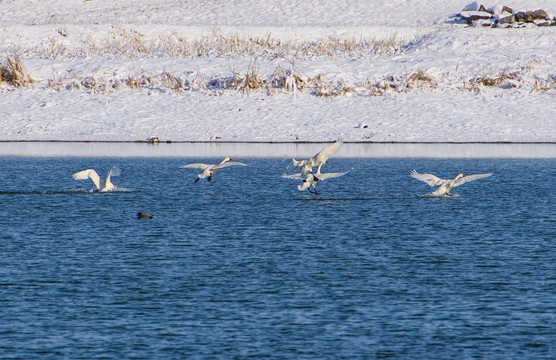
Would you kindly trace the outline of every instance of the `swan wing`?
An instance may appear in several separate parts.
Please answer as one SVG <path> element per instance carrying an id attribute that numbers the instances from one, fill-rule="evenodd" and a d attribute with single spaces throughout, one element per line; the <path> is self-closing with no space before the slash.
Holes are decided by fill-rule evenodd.
<path id="1" fill-rule="evenodd" d="M 461 185 L 467 182 L 473 181 L 479 179 L 491 176 L 493 174 L 491 173 L 486 173 L 484 174 L 476 174 L 465 176 L 460 178 L 454 182 L 454 187 Z"/>
<path id="2" fill-rule="evenodd" d="M 244 163 L 240 162 L 228 161 L 230 162 L 224 162 L 226 163 L 219 164 L 213 167 L 214 170 L 230 166 L 248 166 Z"/>
<path id="3" fill-rule="evenodd" d="M 333 172 L 329 173 L 319 173 L 315 174 L 316 178 L 320 180 L 324 180 L 329 179 L 340 177 L 345 175 L 349 172 Z"/>
<path id="4" fill-rule="evenodd" d="M 283 178 L 284 178 L 296 180 L 301 180 L 305 178 L 305 176 L 300 173 L 292 174 L 285 174 L 285 173 L 280 176 Z"/>
<path id="5" fill-rule="evenodd" d="M 294 158 L 292 158 L 291 163 L 292 166 L 295 167 L 301 167 L 307 164 L 308 162 L 308 160 L 299 160 L 299 161 Z"/>
<path id="6" fill-rule="evenodd" d="M 118 168 L 114 166 L 110 171 L 109 169 L 109 175 L 108 173 L 109 178 L 111 176 L 119 176 L 121 173 L 121 169 Z"/>
<path id="7" fill-rule="evenodd" d="M 73 174 L 72 176 L 74 180 L 81 180 L 89 178 L 92 180 L 97 189 L 100 189 L 100 180 L 99 176 L 94 169 L 88 169 Z"/>
<path id="8" fill-rule="evenodd" d="M 437 177 L 434 175 L 426 173 L 419 173 L 415 170 L 413 170 L 410 175 L 414 178 L 417 179 L 426 183 L 431 187 L 441 185 L 445 183 L 447 181 Z"/>
<path id="9" fill-rule="evenodd" d="M 335 141 L 335 142 L 330 145 L 329 145 L 322 149 L 319 153 L 315 155 L 314 160 L 315 164 L 319 164 L 322 162 L 326 162 L 326 160 L 337 152 L 343 144 L 343 141 Z"/>
<path id="10" fill-rule="evenodd" d="M 75 180 L 80 180 L 87 179 L 89 178 L 89 174 L 90 172 L 94 172 L 96 175 L 96 171 L 92 169 L 88 169 L 86 170 L 80 171 L 73 174 L 72 177 Z M 98 173 L 97 176 L 98 178 Z"/>
<path id="11" fill-rule="evenodd" d="M 213 165 L 201 163 L 191 163 L 193 164 L 189 164 L 185 165 L 179 167 L 182 168 L 196 168 L 205 170 L 206 169 L 210 167 L 215 166 Z"/>

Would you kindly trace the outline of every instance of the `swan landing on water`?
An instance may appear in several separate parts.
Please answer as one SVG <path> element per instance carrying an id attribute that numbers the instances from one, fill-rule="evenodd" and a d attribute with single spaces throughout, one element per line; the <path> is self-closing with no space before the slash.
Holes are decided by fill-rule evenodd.
<path id="1" fill-rule="evenodd" d="M 327 162 L 328 158 L 335 154 L 340 149 L 344 141 L 338 140 L 322 149 L 321 151 L 314 156 L 306 160 L 301 160 L 299 161 L 293 158 L 292 159 L 292 167 L 299 167 L 301 172 L 305 174 L 311 172 L 314 166 L 318 166 L 317 173 L 319 173 L 322 166 Z"/>
<path id="2" fill-rule="evenodd" d="M 289 175 L 285 174 L 282 175 L 283 178 L 287 178 L 299 180 L 303 180 L 302 184 L 298 185 L 298 190 L 301 191 L 307 190 L 312 193 L 317 194 L 316 186 L 316 182 L 324 180 L 342 176 L 349 172 L 327 173 L 321 173 L 322 166 L 327 163 L 327 160 L 339 150 L 343 144 L 343 141 L 339 140 L 327 146 L 314 156 L 306 160 L 297 160 L 292 157 L 292 166 L 300 169 L 298 174 Z M 317 170 L 314 174 L 312 170 L 314 166 L 317 166 Z"/>
<path id="3" fill-rule="evenodd" d="M 298 190 L 301 191 L 307 190 L 312 193 L 319 194 L 316 189 L 317 182 L 339 177 L 346 175 L 349 171 L 345 172 L 321 173 L 320 172 L 314 173 L 308 173 L 304 175 L 300 173 L 291 175 L 283 174 L 281 178 L 286 178 L 298 180 L 303 180 L 302 184 L 298 185 Z M 311 188 L 313 189 L 311 192 Z"/>
<path id="4" fill-rule="evenodd" d="M 197 183 L 200 179 L 207 178 L 208 182 L 212 180 L 212 175 L 218 170 L 225 167 L 232 166 L 247 166 L 246 164 L 239 162 L 233 162 L 230 157 L 227 157 L 218 164 L 213 164 L 195 163 L 184 165 L 179 168 L 196 168 L 204 170 L 199 174 L 198 173 L 195 183 Z"/>
<path id="5" fill-rule="evenodd" d="M 433 196 L 451 195 L 450 190 L 467 182 L 491 176 L 492 173 L 481 174 L 477 174 L 465 176 L 462 174 L 457 175 L 454 179 L 441 179 L 432 174 L 424 173 L 418 173 L 415 169 L 411 172 L 410 176 L 426 183 L 431 187 L 438 186 L 436 190 L 432 192 Z"/>
<path id="6" fill-rule="evenodd" d="M 117 168 L 113 168 L 107 172 L 106 180 L 103 182 L 101 181 L 99 176 L 94 169 L 89 169 L 77 172 L 72 175 L 74 180 L 82 180 L 90 178 L 93 182 L 98 191 L 102 192 L 113 191 L 116 187 L 110 182 L 111 176 L 118 176 L 121 171 Z"/>

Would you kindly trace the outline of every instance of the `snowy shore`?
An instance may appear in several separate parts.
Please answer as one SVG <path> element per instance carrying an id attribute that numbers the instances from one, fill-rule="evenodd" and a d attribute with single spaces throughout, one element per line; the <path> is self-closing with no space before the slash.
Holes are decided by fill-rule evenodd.
<path id="1" fill-rule="evenodd" d="M 19 58 L 33 82 L 16 88 L 4 80 L 0 87 L 0 141 L 140 141 L 155 137 L 162 141 L 196 141 L 319 142 L 341 138 L 348 142 L 556 142 L 556 51 L 556 27 L 527 26 L 513 29 L 474 28 L 451 23 L 449 19 L 469 2 L 430 0 L 411 5 L 403 1 L 363 1 L 333 2 L 274 1 L 267 5 L 254 1 L 213 2 L 209 7 L 194 1 L 164 0 L 152 5 L 130 0 L 113 2 L 96 0 L 80 2 L 24 1 L 34 8 L 32 15 L 17 1 L 0 1 L 0 63 Z M 542 8 L 551 14 L 556 13 L 554 1 L 506 1 L 504 5 L 533 9 Z"/>

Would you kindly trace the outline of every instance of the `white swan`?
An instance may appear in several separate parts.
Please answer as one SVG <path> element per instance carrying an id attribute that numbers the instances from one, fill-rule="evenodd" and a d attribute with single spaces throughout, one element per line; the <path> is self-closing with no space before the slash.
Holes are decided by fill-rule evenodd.
<path id="1" fill-rule="evenodd" d="M 233 162 L 230 157 L 226 157 L 226 158 L 222 160 L 219 164 L 213 164 L 195 163 L 184 165 L 179 168 L 196 168 L 203 169 L 203 172 L 197 175 L 197 180 L 196 178 L 195 183 L 199 181 L 199 180 L 203 178 L 207 178 L 208 182 L 212 180 L 212 175 L 218 170 L 225 167 L 238 165 L 239 166 L 247 166 L 246 164 L 239 162 Z"/>
<path id="2" fill-rule="evenodd" d="M 410 174 L 413 178 L 417 179 L 426 183 L 431 187 L 438 186 L 436 190 L 432 192 L 432 195 L 437 196 L 446 195 L 450 195 L 450 190 L 467 182 L 487 177 L 492 175 L 492 173 L 481 174 L 477 174 L 465 176 L 462 174 L 457 175 L 454 179 L 449 179 L 447 180 L 438 178 L 434 175 L 426 173 L 419 173 L 414 169 Z"/>
<path id="3" fill-rule="evenodd" d="M 295 167 L 301 167 L 305 165 L 310 161 L 308 160 L 301 160 L 299 161 L 294 158 L 292 158 L 292 166 Z"/>
<path id="4" fill-rule="evenodd" d="M 113 191 L 116 187 L 110 182 L 111 176 L 118 176 L 121 170 L 115 167 L 107 172 L 106 180 L 103 182 L 101 182 L 100 177 L 94 169 L 89 169 L 77 172 L 72 175 L 74 180 L 81 180 L 85 179 L 90 178 L 93 182 L 98 191 L 102 192 Z"/>
<path id="5" fill-rule="evenodd" d="M 322 166 L 327 162 L 328 158 L 335 154 L 340 148 L 343 144 L 343 141 L 338 140 L 322 149 L 319 153 L 309 159 L 299 161 L 293 158 L 292 159 L 292 167 L 299 167 L 301 173 L 306 174 L 312 171 L 313 166 L 318 166 L 317 173 L 319 173 Z"/>
<path id="6" fill-rule="evenodd" d="M 282 177 L 292 179 L 299 180 L 303 180 L 302 184 L 298 185 L 298 190 L 301 191 L 307 190 L 312 193 L 318 194 L 316 187 L 317 182 L 329 179 L 340 177 L 348 173 L 348 172 L 321 173 L 317 171 L 317 173 L 313 173 L 301 174 L 302 173 L 288 175 L 283 173 Z M 312 187 L 313 191 L 310 191 Z"/>

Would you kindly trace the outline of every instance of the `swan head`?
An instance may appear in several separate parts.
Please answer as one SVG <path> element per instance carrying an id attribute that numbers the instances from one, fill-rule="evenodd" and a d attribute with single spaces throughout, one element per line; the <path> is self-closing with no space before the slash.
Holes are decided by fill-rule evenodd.
<path id="1" fill-rule="evenodd" d="M 229 157 L 225 157 L 221 162 L 220 164 L 222 164 L 228 161 L 229 161 L 233 160 Z"/>
<path id="2" fill-rule="evenodd" d="M 463 177 L 464 176 L 461 172 L 460 174 L 456 176 L 454 180 L 456 180 Z"/>

